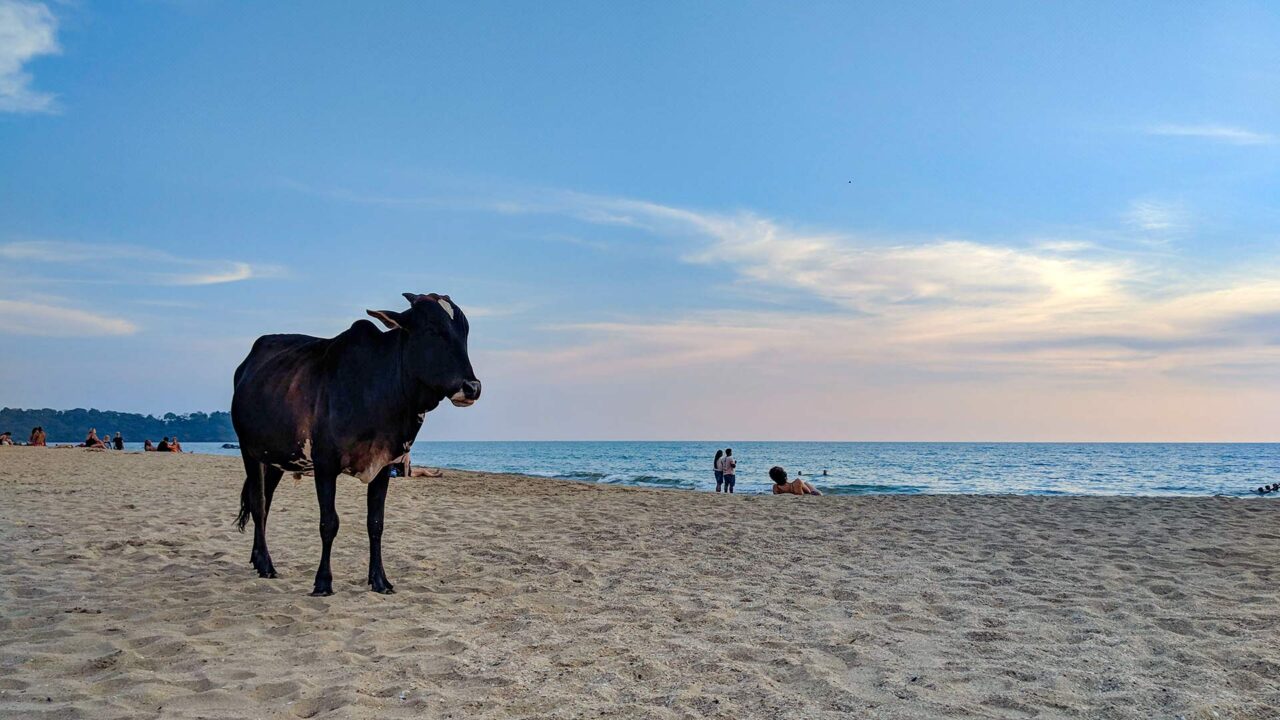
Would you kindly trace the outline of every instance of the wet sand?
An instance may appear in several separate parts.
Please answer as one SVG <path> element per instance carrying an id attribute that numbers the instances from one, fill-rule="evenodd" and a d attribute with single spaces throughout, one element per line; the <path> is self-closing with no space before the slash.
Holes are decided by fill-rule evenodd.
<path id="1" fill-rule="evenodd" d="M 339 484 L 340 529 L 333 558 L 335 597 L 308 598 L 319 550 L 318 515 L 311 481 L 284 480 L 276 496 L 268 539 L 281 579 L 259 580 L 247 562 L 252 538 L 233 529 L 243 471 L 235 458 L 0 447 L 0 716 L 19 718 L 545 718 L 1275 718 L 1280 716 L 1280 507 L 1274 500 L 932 496 L 794 497 L 742 496 L 598 486 L 523 477 L 447 471 L 444 478 L 392 481 L 384 543 L 387 572 L 398 594 L 383 597 L 365 590 L 364 485 L 345 477 Z"/>

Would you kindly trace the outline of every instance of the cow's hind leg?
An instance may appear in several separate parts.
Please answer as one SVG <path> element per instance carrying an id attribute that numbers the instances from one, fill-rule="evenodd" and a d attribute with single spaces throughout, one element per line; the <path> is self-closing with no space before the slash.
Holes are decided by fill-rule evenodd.
<path id="1" fill-rule="evenodd" d="M 246 454 L 242 454 L 246 475 L 246 479 L 242 488 L 240 512 L 236 522 L 241 532 L 251 518 L 254 526 L 254 537 L 250 560 L 260 577 L 276 577 L 266 550 L 265 532 L 266 506 L 264 488 L 263 467 L 261 463 Z"/>
<path id="2" fill-rule="evenodd" d="M 267 546 L 266 537 L 266 528 L 274 493 L 283 475 L 283 470 L 270 466 L 265 466 L 263 472 L 263 505 L 261 522 L 257 525 L 261 528 L 261 544 L 258 546 L 258 537 L 259 533 L 255 532 L 255 546 L 259 547 L 259 564 L 255 566 L 259 571 L 261 577 L 274 578 L 278 577 Z"/>
<path id="3" fill-rule="evenodd" d="M 339 529 L 339 520 L 335 506 L 337 472 L 322 470 L 318 465 L 315 469 L 315 482 L 320 512 L 320 533 L 322 541 L 322 557 L 316 573 L 312 596 L 328 596 L 333 594 L 330 561 L 332 543 Z"/>
<path id="4" fill-rule="evenodd" d="M 390 594 L 394 592 L 393 586 L 386 577 L 383 567 L 381 549 L 381 539 L 383 527 L 385 499 L 388 489 L 390 473 L 390 465 L 379 473 L 368 486 L 367 501 L 367 524 L 370 546 L 370 555 L 368 581 L 373 591 L 384 594 Z"/>

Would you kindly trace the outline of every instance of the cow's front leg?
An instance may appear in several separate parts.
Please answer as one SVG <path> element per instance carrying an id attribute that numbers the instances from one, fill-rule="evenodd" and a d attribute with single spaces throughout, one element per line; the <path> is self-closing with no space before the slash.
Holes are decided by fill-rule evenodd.
<path id="1" fill-rule="evenodd" d="M 389 484 L 390 466 L 387 466 L 377 475 L 368 486 L 367 501 L 367 524 L 370 546 L 370 555 L 368 581 L 373 591 L 384 594 L 390 594 L 394 592 L 393 586 L 386 577 L 383 567 L 381 548 L 381 538 L 383 529 L 385 500 Z"/>
<path id="2" fill-rule="evenodd" d="M 322 555 L 319 567 L 316 573 L 314 587 L 311 596 L 329 596 L 333 594 L 330 564 L 331 548 L 339 528 L 339 519 L 335 506 L 336 484 L 337 474 L 315 467 L 315 481 L 320 513 L 320 533 L 322 541 Z"/>

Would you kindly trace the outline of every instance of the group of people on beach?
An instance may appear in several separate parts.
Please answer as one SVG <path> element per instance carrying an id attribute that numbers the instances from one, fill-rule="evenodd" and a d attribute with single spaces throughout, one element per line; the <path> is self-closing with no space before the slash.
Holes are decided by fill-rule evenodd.
<path id="1" fill-rule="evenodd" d="M 27 445 L 32 446 L 43 446 L 47 445 L 46 434 L 42 427 L 37 426 L 31 431 Z M 6 431 L 0 434 L 0 446 L 9 446 L 22 445 L 13 440 L 12 435 L 12 431 Z"/>
<path id="2" fill-rule="evenodd" d="M 47 446 L 47 437 L 45 431 L 41 426 L 36 426 L 30 433 L 28 441 L 25 445 L 32 446 Z M 12 431 L 6 431 L 0 434 L 0 446 L 13 446 L 22 444 L 14 441 L 12 437 Z"/>
<path id="3" fill-rule="evenodd" d="M 716 483 L 716 492 L 734 493 L 736 481 L 736 460 L 732 455 L 732 449 L 728 448 L 724 450 L 717 450 L 713 464 Z"/>
<path id="4" fill-rule="evenodd" d="M 100 438 L 96 432 L 96 428 L 90 428 L 88 435 L 83 443 L 78 444 L 77 447 L 101 449 L 109 449 L 124 450 L 124 441 L 120 432 L 115 433 L 114 439 L 110 433 L 105 433 Z"/>
<path id="5" fill-rule="evenodd" d="M 721 450 L 717 450 L 713 462 L 713 466 L 717 492 L 735 493 L 737 461 L 733 456 L 732 448 Z M 814 495 L 823 494 L 801 478 L 798 472 L 796 479 L 789 479 L 787 471 L 778 465 L 769 469 L 769 476 L 773 483 L 773 494 Z"/>
<path id="6" fill-rule="evenodd" d="M 165 436 L 158 444 L 154 444 L 149 439 L 145 439 L 143 450 L 147 452 L 172 452 L 179 453 L 183 452 L 178 437 L 176 435 L 171 439 Z"/>
<path id="7" fill-rule="evenodd" d="M 94 427 L 90 429 L 84 442 L 71 446 L 60 446 L 109 450 L 107 449 L 124 450 L 125 442 L 120 432 L 116 432 L 113 437 L 110 432 L 99 436 Z M 145 440 L 143 450 L 150 452 L 172 452 L 179 453 L 183 452 L 178 436 L 163 438 L 159 444 L 154 444 L 150 439 Z M 40 425 L 31 430 L 27 444 L 29 446 L 48 446 L 46 431 Z M 13 440 L 11 431 L 0 433 L 0 445 L 18 445 Z"/>

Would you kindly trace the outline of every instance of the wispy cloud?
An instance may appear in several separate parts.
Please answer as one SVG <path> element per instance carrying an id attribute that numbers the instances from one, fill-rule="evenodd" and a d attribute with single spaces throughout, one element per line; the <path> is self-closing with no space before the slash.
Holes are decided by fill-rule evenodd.
<path id="1" fill-rule="evenodd" d="M 1166 372 L 1178 367 L 1221 365 L 1264 354 L 1280 359 L 1277 337 L 1243 321 L 1261 314 L 1280 313 L 1280 266 L 1252 266 L 1227 273 L 1195 273 L 1165 253 L 1111 253 L 1090 243 L 1065 241 L 1018 246 L 951 238 L 906 241 L 796 228 L 750 212 L 712 213 L 628 199 L 557 193 L 539 210 L 565 213 L 588 222 L 628 225 L 694 242 L 683 261 L 732 269 L 739 285 L 755 289 L 765 305 L 760 311 L 692 314 L 658 323 L 642 320 L 560 326 L 581 342 L 554 351 L 572 372 L 644 366 L 663 367 L 749 358 L 765 367 L 776 357 L 791 365 L 842 361 L 848 368 L 895 367 L 942 373 L 1028 373 L 1078 379 L 1119 376 L 1127 372 Z M 1146 230 L 1175 228 L 1174 211 L 1151 204 L 1139 218 Z M 779 297 L 816 303 L 810 312 L 774 312 L 768 304 Z"/>
<path id="2" fill-rule="evenodd" d="M 1130 226 L 1147 233 L 1164 234 L 1180 231 L 1186 229 L 1187 221 L 1187 212 L 1178 204 L 1148 200 L 1136 200 L 1131 202 L 1125 214 L 1125 220 Z"/>
<path id="3" fill-rule="evenodd" d="M 74 337 L 130 335 L 138 332 L 138 327 L 128 320 L 101 315 L 75 308 L 38 302 L 0 299 L 0 333 L 18 335 L 54 337 Z"/>
<path id="4" fill-rule="evenodd" d="M 756 370 L 828 366 L 825 372 L 945 375 L 949 377 L 1033 376 L 1072 382 L 1092 382 L 1136 375 L 1170 376 L 1193 368 L 1254 367 L 1257 356 L 1280 358 L 1280 341 L 1244 320 L 1280 311 L 1280 264 L 1255 264 L 1226 271 L 1200 271 L 1167 249 L 1136 252 L 1154 236 L 1187 230 L 1186 214 L 1179 205 L 1143 199 L 1132 204 L 1124 221 L 1142 234 L 1125 240 L 1123 252 L 1071 237 L 1008 243 L 944 237 L 924 238 L 867 235 L 801 227 L 748 211 L 712 212 L 627 198 L 544 190 L 496 200 L 467 199 L 465 209 L 514 214 L 554 214 L 589 224 L 632 228 L 667 241 L 685 263 L 723 268 L 737 293 L 760 298 L 756 310 L 688 311 L 660 320 L 621 317 L 605 322 L 567 322 L 550 328 L 563 340 L 546 350 L 521 349 L 504 353 L 507 360 L 564 377 L 616 376 L 619 371 L 656 372 L 748 360 Z M 442 199 L 341 194 L 346 202 L 442 207 Z"/>
<path id="5" fill-rule="evenodd" d="M 282 274 L 282 270 L 273 266 L 255 265 L 240 261 L 198 259 L 178 257 L 163 251 L 124 245 L 101 246 L 82 243 L 45 241 L 23 241 L 0 244 L 0 257 L 21 264 L 18 270 L 40 266 L 61 266 L 60 279 L 74 282 L 79 281 L 185 286 L 222 284 L 258 278 L 275 277 Z"/>
<path id="6" fill-rule="evenodd" d="M 190 273 L 180 273 L 163 276 L 165 284 L 176 285 L 209 285 L 236 282 L 262 276 L 262 273 L 255 273 L 253 267 L 243 262 L 220 262 L 216 267 L 212 267 L 206 270 Z"/>
<path id="7" fill-rule="evenodd" d="M 32 76 L 26 69 L 27 63 L 37 56 L 59 53 L 60 49 L 56 39 L 57 19 L 44 4 L 19 0 L 0 0 L 0 112 L 51 112 L 56 110 L 55 96 L 32 88 Z"/>
<path id="8" fill-rule="evenodd" d="M 1231 126 L 1212 124 L 1195 125 L 1179 124 L 1163 124 L 1146 127 L 1145 132 L 1150 135 L 1176 137 L 1196 138 L 1238 145 L 1264 145 L 1275 144 L 1278 139 L 1276 135 Z"/>

